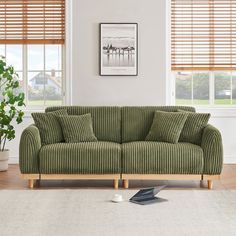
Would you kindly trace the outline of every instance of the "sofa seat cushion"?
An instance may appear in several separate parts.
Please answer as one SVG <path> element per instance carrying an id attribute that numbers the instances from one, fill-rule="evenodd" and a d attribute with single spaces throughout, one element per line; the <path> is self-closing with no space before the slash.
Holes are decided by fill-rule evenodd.
<path id="1" fill-rule="evenodd" d="M 59 143 L 47 145 L 42 147 L 39 153 L 39 157 L 40 173 L 45 174 L 113 174 L 121 172 L 121 145 L 116 143 L 108 142 L 85 142 L 83 143 Z"/>
<path id="2" fill-rule="evenodd" d="M 140 141 L 127 143 L 122 144 L 122 165 L 123 173 L 130 174 L 202 174 L 203 170 L 203 150 L 198 146 L 193 144 L 187 143 L 181 143 L 173 144 L 161 142 Z"/>

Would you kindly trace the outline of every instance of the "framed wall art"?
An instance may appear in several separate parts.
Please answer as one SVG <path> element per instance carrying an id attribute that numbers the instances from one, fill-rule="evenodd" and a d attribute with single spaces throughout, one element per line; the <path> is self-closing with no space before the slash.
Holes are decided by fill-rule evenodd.
<path id="1" fill-rule="evenodd" d="M 138 23 L 100 23 L 100 45 L 99 43 L 100 51 L 100 76 L 138 76 Z"/>

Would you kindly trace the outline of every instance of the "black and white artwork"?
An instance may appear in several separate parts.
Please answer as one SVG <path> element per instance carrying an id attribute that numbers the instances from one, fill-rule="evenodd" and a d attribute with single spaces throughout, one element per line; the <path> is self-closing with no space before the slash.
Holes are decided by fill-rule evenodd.
<path id="1" fill-rule="evenodd" d="M 133 75 L 133 76 L 137 75 L 137 44 L 138 46 L 137 39 L 137 34 L 138 28 L 137 23 L 101 23 L 100 26 L 100 75 L 119 75 L 117 76 L 125 75 Z"/>

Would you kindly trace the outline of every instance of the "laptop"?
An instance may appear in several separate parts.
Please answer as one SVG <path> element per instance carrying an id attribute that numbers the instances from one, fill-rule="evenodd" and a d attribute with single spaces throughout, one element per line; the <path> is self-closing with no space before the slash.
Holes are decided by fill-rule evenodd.
<path id="1" fill-rule="evenodd" d="M 136 193 L 133 197 L 129 199 L 130 202 L 142 205 L 146 205 L 156 203 L 165 202 L 169 200 L 161 198 L 154 196 L 158 194 L 163 188 L 167 187 L 165 185 L 164 186 L 160 186 L 149 188 L 142 189 Z"/>

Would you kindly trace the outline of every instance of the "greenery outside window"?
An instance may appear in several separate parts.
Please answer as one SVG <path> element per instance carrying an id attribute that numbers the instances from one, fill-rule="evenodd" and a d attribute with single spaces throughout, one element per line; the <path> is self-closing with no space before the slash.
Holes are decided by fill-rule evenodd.
<path id="1" fill-rule="evenodd" d="M 228 0 L 214 0 L 208 1 L 200 0 L 171 0 L 171 68 L 175 84 L 175 103 L 183 105 L 189 104 L 194 105 L 214 105 L 219 106 L 236 105 L 236 45 L 235 41 L 236 17 L 235 11 L 236 7 L 236 1 Z"/>
<path id="2" fill-rule="evenodd" d="M 0 9 L 2 9 L 0 15 L 0 55 L 5 57 L 7 65 L 12 65 L 20 78 L 20 86 L 26 97 L 26 105 L 34 107 L 53 105 L 61 105 L 63 101 L 63 77 L 64 73 L 63 60 L 63 46 L 65 43 L 65 0 L 46 1 L 42 0 L 32 1 L 19 0 L 15 1 L 0 1 Z"/>
<path id="3" fill-rule="evenodd" d="M 62 45 L 0 45 L 0 55 L 4 56 L 8 65 L 12 65 L 15 69 L 19 76 L 20 82 L 20 86 L 21 90 L 25 93 L 26 97 L 25 103 L 27 107 L 42 107 L 52 105 L 63 105 L 63 72 Z"/>
<path id="4" fill-rule="evenodd" d="M 175 88 L 175 103 L 178 105 L 236 105 L 236 72 L 227 72 L 223 71 L 211 72 L 187 72 L 174 72 Z"/>

